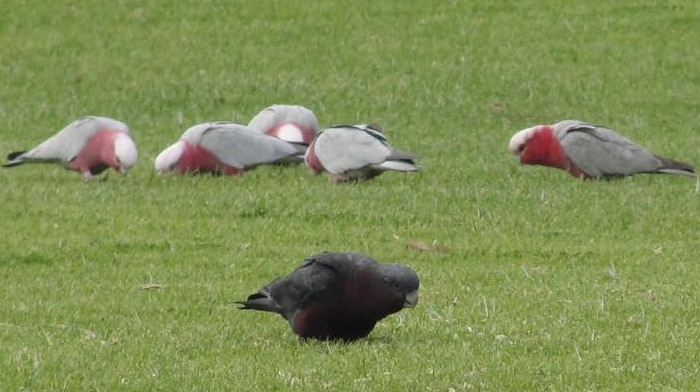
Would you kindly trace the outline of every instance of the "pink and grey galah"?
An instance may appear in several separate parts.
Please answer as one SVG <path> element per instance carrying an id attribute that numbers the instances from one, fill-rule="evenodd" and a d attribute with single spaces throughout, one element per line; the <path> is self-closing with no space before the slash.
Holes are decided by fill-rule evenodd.
<path id="1" fill-rule="evenodd" d="M 290 143 L 302 145 L 308 147 L 318 133 L 320 128 L 317 118 L 311 110 L 305 107 L 298 105 L 282 105 L 278 104 L 267 107 L 260 112 L 249 122 L 248 126 L 253 130 L 277 137 Z"/>
<path id="2" fill-rule="evenodd" d="M 179 141 L 170 146 L 158 155 L 155 162 L 155 169 L 160 173 L 170 172 L 187 173 L 206 173 L 230 175 L 238 175 L 259 165 L 272 164 L 296 155 L 303 154 L 304 148 L 300 146 L 296 146 L 272 136 L 255 131 L 244 125 L 231 122 L 209 122 L 190 127 L 184 132 Z"/>
<path id="3" fill-rule="evenodd" d="M 27 163 L 58 163 L 67 169 L 82 173 L 86 179 L 90 179 L 111 167 L 116 171 L 122 174 L 127 173 L 137 162 L 137 149 L 130 135 L 128 126 L 122 122 L 107 117 L 87 116 L 77 120 L 67 126 L 55 135 L 29 151 L 19 151 L 10 153 L 7 157 L 8 161 L 2 167 L 12 167 Z"/>
<path id="4" fill-rule="evenodd" d="M 305 156 L 305 163 L 312 173 L 318 174 L 324 171 L 328 173 L 332 182 L 353 182 L 370 179 L 386 171 L 414 172 L 420 170 L 415 161 L 420 157 L 414 154 L 393 149 L 389 144 L 380 127 L 373 124 L 362 124 L 360 125 L 339 125 L 328 128 L 319 133 L 308 149 Z"/>
<path id="5" fill-rule="evenodd" d="M 509 143 L 510 153 L 519 156 L 521 164 L 542 165 L 565 170 L 575 177 L 583 179 L 609 179 L 629 176 L 640 173 L 656 173 L 675 174 L 696 177 L 694 168 L 691 164 L 655 155 L 630 140 L 607 128 L 576 120 L 566 120 L 550 125 L 539 125 L 522 130 L 513 135 Z"/>

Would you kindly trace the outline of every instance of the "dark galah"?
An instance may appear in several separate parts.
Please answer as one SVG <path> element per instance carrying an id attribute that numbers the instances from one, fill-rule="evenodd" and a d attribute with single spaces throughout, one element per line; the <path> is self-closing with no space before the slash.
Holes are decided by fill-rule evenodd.
<path id="1" fill-rule="evenodd" d="M 380 127 L 372 124 L 363 124 L 359 125 L 339 125 L 328 128 L 319 133 L 306 152 L 305 163 L 312 173 L 317 174 L 324 171 L 328 172 L 333 182 L 351 182 L 370 179 L 386 171 L 394 171 L 411 172 L 420 170 L 415 161 L 420 157 L 414 154 L 393 149 L 389 144 Z"/>
<path id="2" fill-rule="evenodd" d="M 365 337 L 371 332 L 378 321 L 407 307 L 414 307 L 418 301 L 419 278 L 411 268 L 400 264 L 380 263 L 369 257 L 356 253 L 325 253 L 316 254 L 306 259 L 303 264 L 286 277 L 276 279 L 243 301 L 235 302 L 242 305 L 241 309 L 250 309 L 278 313 L 289 322 L 292 329 L 301 339 L 338 340 L 350 341 Z"/>
<path id="3" fill-rule="evenodd" d="M 319 123 L 313 112 L 309 109 L 305 107 L 297 105 L 278 105 L 280 104 L 267 107 L 260 112 L 249 122 L 248 126 L 253 130 L 277 137 L 290 143 L 302 145 L 308 147 L 319 131 Z"/>
<path id="4" fill-rule="evenodd" d="M 656 155 L 646 150 L 630 140 L 607 128 L 575 120 L 565 120 L 552 125 L 539 125 L 519 131 L 510 139 L 509 149 L 512 154 L 519 156 L 521 163 L 559 168 L 568 172 L 575 177 L 583 179 L 608 179 L 628 176 L 639 173 L 656 173 L 675 174 L 695 177 L 695 170 L 691 164 L 674 160 Z"/>
<path id="5" fill-rule="evenodd" d="M 155 162 L 155 167 L 159 174 L 174 171 L 180 173 L 207 173 L 231 175 L 237 175 L 260 165 L 273 163 L 303 153 L 303 148 L 291 144 L 269 135 L 254 131 L 246 126 L 230 122 L 210 122 L 193 126 L 185 131 L 178 142 L 170 146 L 158 155 Z"/>
<path id="6" fill-rule="evenodd" d="M 86 179 L 90 179 L 111 167 L 116 171 L 122 174 L 127 173 L 135 164 L 137 160 L 137 149 L 130 136 L 128 126 L 122 122 L 106 117 L 88 116 L 79 119 L 70 124 L 53 136 L 31 150 L 12 152 L 7 157 L 8 161 L 2 167 L 12 167 L 27 163 L 58 163 L 67 169 L 82 173 Z"/>

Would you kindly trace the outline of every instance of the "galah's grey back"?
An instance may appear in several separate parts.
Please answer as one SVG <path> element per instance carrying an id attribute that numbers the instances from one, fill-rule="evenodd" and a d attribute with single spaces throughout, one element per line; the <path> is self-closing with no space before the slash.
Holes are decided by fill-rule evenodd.
<path id="1" fill-rule="evenodd" d="M 655 173 L 660 172 L 693 176 L 692 167 L 687 164 L 658 156 L 646 150 L 634 142 L 609 129 L 576 120 L 566 120 L 553 125 L 553 131 L 571 162 L 584 172 L 593 177 L 603 177 L 626 176 L 638 173 Z"/>
<path id="2" fill-rule="evenodd" d="M 252 129 L 259 132 L 265 132 L 277 124 L 285 122 L 293 122 L 305 127 L 318 131 L 319 129 L 319 123 L 314 113 L 309 109 L 303 106 L 297 105 L 282 105 L 278 104 L 265 108 L 260 112 L 249 122 L 248 126 Z"/>
<path id="3" fill-rule="evenodd" d="M 240 168 L 246 168 L 277 161 L 300 153 L 299 149 L 291 144 L 271 136 L 254 131 L 246 126 L 240 124 L 223 122 L 214 122 L 216 123 L 201 124 L 195 128 L 190 128 L 181 138 L 200 145 L 213 153 L 223 162 L 229 165 Z"/>
<path id="4" fill-rule="evenodd" d="M 23 153 L 14 157 L 11 161 L 6 164 L 8 166 L 25 162 L 51 162 L 55 161 L 66 165 L 79 153 L 90 137 L 102 129 L 108 128 L 109 129 L 123 132 L 129 135 L 129 128 L 125 123 L 106 117 L 92 116 L 88 116 L 79 119 L 68 125 L 56 134 L 29 151 Z"/>
<path id="5" fill-rule="evenodd" d="M 378 169 L 389 161 L 406 161 L 402 171 L 414 171 L 419 169 L 412 161 L 419 157 L 410 153 L 394 150 L 388 143 L 385 136 L 380 132 L 368 126 L 340 125 L 326 129 L 319 135 L 314 143 L 315 153 L 328 173 L 339 174 L 369 166 L 374 166 Z M 401 168 L 388 168 L 395 170 L 401 170 Z"/>

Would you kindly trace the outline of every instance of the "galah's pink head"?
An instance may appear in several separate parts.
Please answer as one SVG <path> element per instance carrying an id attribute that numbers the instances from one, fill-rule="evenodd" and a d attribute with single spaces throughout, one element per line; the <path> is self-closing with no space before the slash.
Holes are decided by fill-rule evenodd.
<path id="1" fill-rule="evenodd" d="M 311 143 L 307 149 L 304 157 L 304 161 L 309 170 L 313 174 L 318 174 L 324 171 L 324 168 L 320 161 L 315 152 L 315 140 L 311 142 Z"/>
<path id="2" fill-rule="evenodd" d="M 526 164 L 541 164 L 541 158 L 547 156 L 548 150 L 551 143 L 550 139 L 552 135 L 551 127 L 543 125 L 537 125 L 520 131 L 513 135 L 509 143 L 509 149 L 511 154 L 519 156 L 521 163 Z"/>
<path id="3" fill-rule="evenodd" d="M 120 173 L 125 174 L 136 164 L 138 155 L 135 144 L 128 134 L 124 133 L 120 133 L 115 137 L 114 144 L 114 168 L 118 170 Z"/>
<path id="4" fill-rule="evenodd" d="M 290 143 L 308 146 L 311 144 L 317 133 L 317 129 L 308 128 L 304 127 L 297 123 L 293 122 L 283 122 L 277 124 L 273 127 L 265 131 L 266 134 L 273 136 Z"/>
<path id="5" fill-rule="evenodd" d="M 512 154 L 519 156 L 521 164 L 540 165 L 554 167 L 569 171 L 571 170 L 571 164 L 562 147 L 558 140 L 554 135 L 552 127 L 548 125 L 538 125 L 517 132 L 511 139 L 509 143 L 509 149 Z"/>
<path id="6" fill-rule="evenodd" d="M 181 140 L 176 143 L 170 146 L 160 153 L 157 157 L 155 161 L 155 167 L 156 171 L 160 174 L 175 171 L 179 162 L 183 155 L 187 146 L 184 141 Z"/>

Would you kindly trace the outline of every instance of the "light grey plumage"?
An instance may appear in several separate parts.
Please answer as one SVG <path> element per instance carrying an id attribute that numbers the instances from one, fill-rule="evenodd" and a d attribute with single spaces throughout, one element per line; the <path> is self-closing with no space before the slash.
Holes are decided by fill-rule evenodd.
<path id="1" fill-rule="evenodd" d="M 111 129 L 129 134 L 129 127 L 124 123 L 110 118 L 97 116 L 86 116 L 75 121 L 69 124 L 56 134 L 29 151 L 20 152 L 4 165 L 9 167 L 31 162 L 57 162 L 67 167 L 70 161 L 79 153 L 90 137 L 102 129 Z"/>
<path id="2" fill-rule="evenodd" d="M 352 181 L 372 178 L 388 170 L 409 172 L 420 170 L 415 161 L 419 159 L 419 155 L 393 149 L 378 127 L 370 124 L 361 124 L 359 125 L 340 125 L 328 128 L 319 134 L 307 151 L 306 162 L 310 169 L 315 172 L 320 172 L 324 170 L 331 174 L 336 181 Z"/>
<path id="3" fill-rule="evenodd" d="M 638 173 L 662 173 L 694 176 L 694 168 L 689 164 L 658 156 L 646 150 L 634 142 L 607 128 L 576 120 L 564 120 L 553 125 L 553 131 L 572 163 L 591 177 L 603 177 L 626 176 Z"/>
<path id="4" fill-rule="evenodd" d="M 188 130 L 182 135 L 182 139 L 201 146 L 213 153 L 223 162 L 240 168 L 247 167 L 252 167 L 262 164 L 270 163 L 299 153 L 300 149 L 290 144 L 273 137 L 256 132 L 241 124 L 226 122 L 215 122 Z"/>
<path id="5" fill-rule="evenodd" d="M 320 128 L 317 118 L 311 110 L 303 106 L 297 105 L 287 105 L 278 104 L 267 107 L 260 112 L 247 124 L 251 129 L 277 137 L 288 142 L 308 146 L 317 134 Z"/>
<path id="6" fill-rule="evenodd" d="M 87 116 L 74 121 L 56 134 L 29 151 L 17 151 L 10 153 L 7 157 L 8 161 L 1 166 L 9 168 L 28 163 L 56 162 L 68 169 L 82 173 L 85 178 L 89 179 L 111 167 L 116 171 L 125 174 L 135 165 L 138 156 L 136 146 L 130 135 L 128 126 L 122 122 L 110 118 L 97 116 Z"/>
<path id="7" fill-rule="evenodd" d="M 158 172 L 177 171 L 184 173 L 192 172 L 197 173 L 211 172 L 229 174 L 239 174 L 244 171 L 263 164 L 270 164 L 289 157 L 301 154 L 304 148 L 291 144 L 274 137 L 254 131 L 244 125 L 230 122 L 210 122 L 192 126 L 184 132 L 179 141 L 167 148 L 156 157 L 155 167 Z"/>

